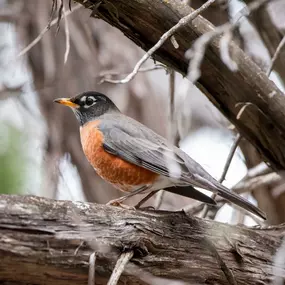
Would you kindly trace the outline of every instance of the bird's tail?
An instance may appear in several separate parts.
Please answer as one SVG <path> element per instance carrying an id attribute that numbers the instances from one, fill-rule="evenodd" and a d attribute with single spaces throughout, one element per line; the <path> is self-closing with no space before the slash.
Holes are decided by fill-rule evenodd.
<path id="1" fill-rule="evenodd" d="M 214 185 L 216 186 L 215 189 L 212 190 L 216 190 L 217 194 L 223 198 L 252 213 L 260 217 L 265 220 L 266 220 L 266 214 L 261 210 L 257 207 L 252 204 L 244 198 L 237 194 L 233 192 L 232 192 L 221 184 L 219 183 L 218 183 Z"/>
<path id="2" fill-rule="evenodd" d="M 189 185 L 187 186 L 174 186 L 167 188 L 163 189 L 166 191 L 176 194 L 186 197 L 196 200 L 214 206 L 216 205 L 216 202 L 210 197 L 204 194 L 198 190 L 196 190 L 193 186 Z"/>

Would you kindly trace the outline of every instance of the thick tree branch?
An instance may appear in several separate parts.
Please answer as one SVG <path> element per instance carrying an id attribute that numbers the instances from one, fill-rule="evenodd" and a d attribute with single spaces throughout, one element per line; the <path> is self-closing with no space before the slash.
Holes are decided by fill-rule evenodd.
<path id="1" fill-rule="evenodd" d="M 110 206 L 68 201 L 58 201 L 37 197 L 1 195 L 0 200 L 0 283 L 35 284 L 87 284 L 90 255 L 96 251 L 96 284 L 106 284 L 118 258 L 122 252 L 134 251 L 134 255 L 127 265 L 120 279 L 119 284 L 146 284 L 145 280 L 152 274 L 157 277 L 177 279 L 198 284 L 258 284 L 270 284 L 274 277 L 272 272 L 279 272 L 281 278 L 285 278 L 285 270 L 273 263 L 274 257 L 285 236 L 285 225 L 265 228 L 250 228 L 239 226 L 234 226 L 187 216 L 184 212 L 144 211 L 132 211 Z"/>
<path id="2" fill-rule="evenodd" d="M 212 42 L 206 52 L 202 67 L 202 74 L 198 85 L 208 97 L 238 129 L 242 136 L 248 139 L 277 170 L 285 168 L 285 124 L 285 98 L 283 94 L 266 76 L 244 53 L 235 43 L 230 43 L 230 53 L 240 69 L 234 73 L 227 68 L 220 58 L 219 38 Z M 91 1 L 75 0 L 94 11 L 92 15 L 103 19 L 112 25 L 118 28 L 128 37 L 144 49 L 148 50 L 160 39 L 161 35 L 170 29 L 183 17 L 190 13 L 191 9 L 181 1 L 125 0 Z M 179 45 L 177 50 L 169 40 L 155 53 L 154 57 L 172 68 L 185 75 L 188 68 L 188 63 L 185 57 L 185 53 L 199 36 L 214 29 L 213 25 L 200 16 L 180 30 L 175 34 L 175 38 Z M 240 108 L 246 105 L 241 116 L 237 118 Z"/>

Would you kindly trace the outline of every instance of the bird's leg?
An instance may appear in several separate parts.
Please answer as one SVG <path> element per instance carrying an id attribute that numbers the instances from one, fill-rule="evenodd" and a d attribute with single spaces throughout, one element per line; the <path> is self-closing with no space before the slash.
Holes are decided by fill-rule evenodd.
<path id="1" fill-rule="evenodd" d="M 159 191 L 161 190 L 154 190 L 156 191 L 151 191 L 150 193 L 137 203 L 137 205 L 135 205 L 135 209 L 139 209 L 142 204 L 143 204 L 148 200 Z M 154 209 L 154 207 L 145 207 L 147 208 L 143 208 L 145 209 L 149 208 Z"/>
<path id="2" fill-rule="evenodd" d="M 118 206 L 124 208 L 131 209 L 135 209 L 135 207 L 124 205 L 121 203 L 123 202 L 127 199 L 146 190 L 149 187 L 147 186 L 143 186 L 127 194 L 126 195 L 116 199 L 110 200 L 106 205 Z"/>

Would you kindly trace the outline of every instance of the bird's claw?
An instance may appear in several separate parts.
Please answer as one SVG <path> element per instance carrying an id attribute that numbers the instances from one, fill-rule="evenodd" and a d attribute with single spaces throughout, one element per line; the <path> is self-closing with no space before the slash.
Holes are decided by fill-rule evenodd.
<path id="1" fill-rule="evenodd" d="M 106 204 L 106 205 L 120 207 L 124 209 L 133 210 L 135 210 L 135 207 L 123 204 L 122 204 L 120 200 L 112 200 L 107 203 Z"/>

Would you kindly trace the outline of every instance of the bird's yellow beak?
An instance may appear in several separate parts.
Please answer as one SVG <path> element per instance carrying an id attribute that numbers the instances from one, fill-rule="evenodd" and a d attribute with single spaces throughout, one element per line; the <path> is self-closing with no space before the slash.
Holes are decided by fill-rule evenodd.
<path id="1" fill-rule="evenodd" d="M 56 99 L 52 102 L 54 102 L 65 105 L 66 106 L 73 108 L 79 108 L 79 105 L 75 103 L 72 102 L 70 98 L 60 98 Z"/>

